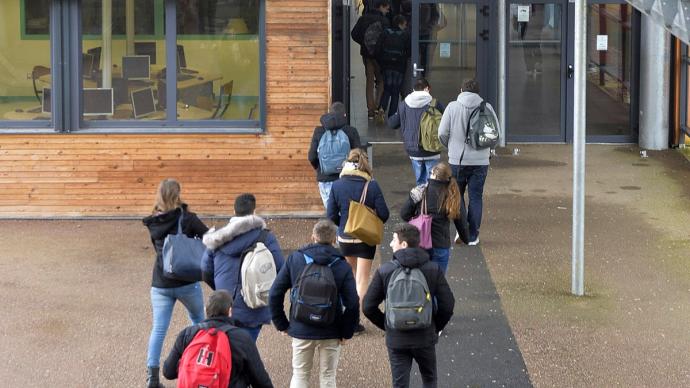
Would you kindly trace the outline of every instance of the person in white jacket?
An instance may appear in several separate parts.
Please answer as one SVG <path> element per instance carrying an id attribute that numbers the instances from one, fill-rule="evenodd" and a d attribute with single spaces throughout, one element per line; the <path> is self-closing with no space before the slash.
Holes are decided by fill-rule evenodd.
<path id="1" fill-rule="evenodd" d="M 462 199 L 461 206 L 465 209 L 465 192 L 468 191 L 468 204 L 467 209 L 469 228 L 469 245 L 477 245 L 479 241 L 479 231 L 481 223 L 483 202 L 483 190 L 488 171 L 490 148 L 476 149 L 466 143 L 466 133 L 470 117 L 483 100 L 479 93 L 479 83 L 472 78 L 464 82 L 456 101 L 450 102 L 443 113 L 438 132 L 440 142 L 448 148 L 449 162 L 453 175 L 457 180 Z M 487 102 L 486 106 L 495 117 L 495 113 L 491 105 Z"/>

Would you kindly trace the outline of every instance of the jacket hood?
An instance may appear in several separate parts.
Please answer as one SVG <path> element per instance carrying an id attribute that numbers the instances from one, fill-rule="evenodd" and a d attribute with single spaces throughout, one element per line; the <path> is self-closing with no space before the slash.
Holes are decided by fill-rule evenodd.
<path id="1" fill-rule="evenodd" d="M 372 179 L 370 175 L 363 171 L 358 170 L 352 166 L 349 165 L 348 161 L 344 166 L 342 171 L 341 172 L 340 176 L 341 178 L 347 176 L 354 176 L 363 178 L 368 181 Z"/>
<path id="2" fill-rule="evenodd" d="M 347 124 L 347 120 L 345 116 L 333 113 L 328 113 L 321 116 L 320 121 L 324 129 L 329 130 L 339 129 L 343 127 Z"/>
<path id="3" fill-rule="evenodd" d="M 428 92 L 424 91 L 414 91 L 408 95 L 405 99 L 405 103 L 411 108 L 421 108 L 429 105 L 432 100 L 432 96 Z"/>
<path id="4" fill-rule="evenodd" d="M 463 92 L 458 95 L 457 101 L 466 108 L 473 109 L 479 106 L 483 100 L 478 94 L 470 92 Z"/>
<path id="5" fill-rule="evenodd" d="M 429 261 L 429 256 L 427 252 L 420 248 L 405 248 L 398 251 L 394 253 L 394 258 L 398 260 L 402 266 L 412 268 L 416 268 L 420 267 L 425 263 Z"/>
<path id="6" fill-rule="evenodd" d="M 334 261 L 335 258 L 339 258 L 344 259 L 340 251 L 334 247 L 330 245 L 320 244 L 314 243 L 301 248 L 299 251 L 309 256 L 313 259 L 315 263 L 323 265 L 327 265 Z"/>
<path id="7" fill-rule="evenodd" d="M 154 214 L 146 217 L 142 221 L 146 227 L 150 230 L 151 237 L 156 240 L 161 239 L 170 232 L 170 229 L 176 226 L 181 211 L 180 208 L 176 208 L 167 212 Z M 183 203 L 181 206 L 182 209 L 187 210 L 187 205 Z"/>
<path id="8" fill-rule="evenodd" d="M 222 246 L 226 243 L 245 233 L 258 228 L 266 228 L 266 223 L 261 217 L 254 215 L 247 215 L 249 216 L 232 217 L 227 225 L 216 231 L 215 228 L 210 229 L 203 237 L 203 243 L 208 249 L 215 250 Z"/>

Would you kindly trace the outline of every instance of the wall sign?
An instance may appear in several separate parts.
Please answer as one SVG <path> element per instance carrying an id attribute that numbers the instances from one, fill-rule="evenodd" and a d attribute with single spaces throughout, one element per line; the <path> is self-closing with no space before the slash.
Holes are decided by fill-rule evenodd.
<path id="1" fill-rule="evenodd" d="M 450 58 L 451 56 L 451 47 L 450 43 L 440 43 L 439 46 L 440 53 L 439 53 L 441 58 Z"/>
<path id="2" fill-rule="evenodd" d="M 597 35 L 597 37 L 596 46 L 598 51 L 607 51 L 608 49 L 608 36 L 606 35 Z"/>
<path id="3" fill-rule="evenodd" d="M 517 21 L 520 22 L 529 22 L 530 14 L 530 5 L 518 5 L 517 10 Z"/>

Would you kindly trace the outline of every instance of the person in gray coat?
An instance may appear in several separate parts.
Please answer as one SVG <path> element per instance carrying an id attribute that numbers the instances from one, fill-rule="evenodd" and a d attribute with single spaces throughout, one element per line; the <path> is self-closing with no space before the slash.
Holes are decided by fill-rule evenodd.
<path id="1" fill-rule="evenodd" d="M 477 245 L 479 241 L 479 231 L 481 223 L 483 202 L 483 190 L 488 171 L 490 152 L 490 148 L 476 149 L 466 143 L 468 123 L 472 114 L 479 106 L 483 100 L 479 93 L 479 83 L 473 79 L 465 80 L 457 100 L 449 103 L 444 112 L 439 127 L 439 141 L 448 148 L 448 155 L 453 175 L 457 180 L 461 195 L 461 205 L 464 210 L 465 202 L 464 196 L 467 188 L 468 194 L 468 204 L 467 209 L 469 228 L 469 245 Z M 495 111 L 488 102 L 486 106 L 495 117 Z"/>

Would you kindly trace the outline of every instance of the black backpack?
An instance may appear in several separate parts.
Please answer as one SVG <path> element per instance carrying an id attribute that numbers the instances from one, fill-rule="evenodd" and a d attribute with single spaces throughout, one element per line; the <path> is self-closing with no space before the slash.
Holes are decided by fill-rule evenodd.
<path id="1" fill-rule="evenodd" d="M 291 294 L 291 319 L 306 324 L 319 327 L 323 327 L 331 325 L 335 322 L 339 306 L 339 301 L 338 290 L 331 267 L 334 264 L 341 258 L 337 257 L 328 265 L 322 265 L 314 262 L 312 258 L 303 253 L 303 255 L 307 264 L 299 276 L 297 282 L 297 287 L 293 287 Z"/>
<path id="2" fill-rule="evenodd" d="M 389 63 L 394 64 L 406 62 L 407 56 L 406 54 L 408 50 L 407 45 L 407 41 L 405 31 L 398 29 L 387 28 L 383 33 L 382 45 L 380 53 L 380 61 L 384 63 Z"/>

